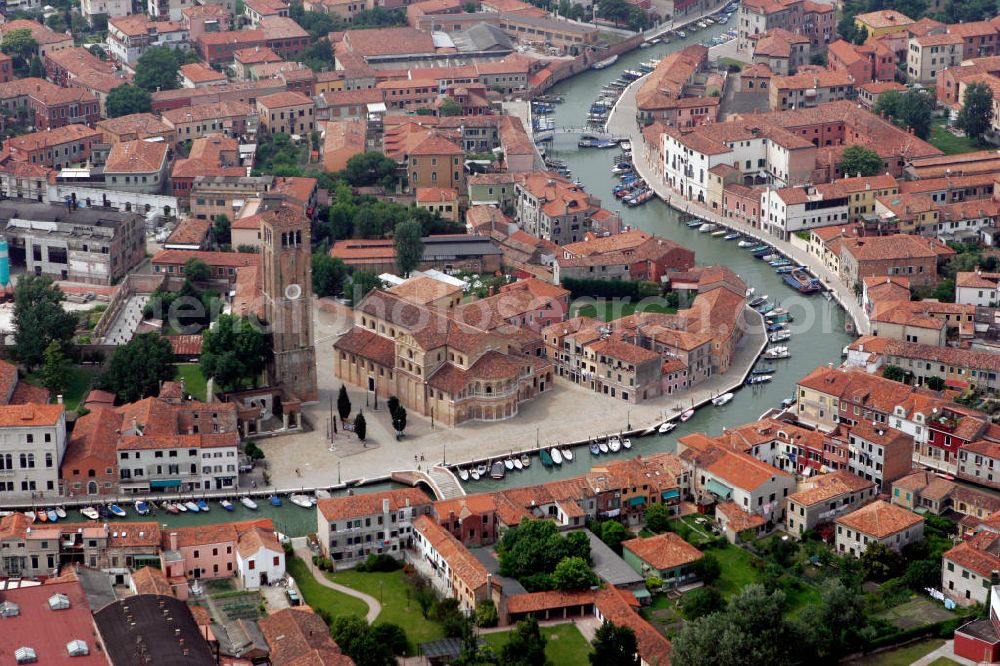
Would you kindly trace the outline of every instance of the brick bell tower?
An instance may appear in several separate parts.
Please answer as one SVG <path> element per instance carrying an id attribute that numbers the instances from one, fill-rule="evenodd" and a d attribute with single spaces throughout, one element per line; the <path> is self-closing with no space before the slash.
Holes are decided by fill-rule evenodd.
<path id="1" fill-rule="evenodd" d="M 311 263 L 311 236 L 309 219 L 296 209 L 284 206 L 261 214 L 262 266 L 262 290 L 265 318 L 272 330 L 273 358 L 268 369 L 270 385 L 283 387 L 304 403 L 317 400 L 317 377 L 312 314 Z"/>

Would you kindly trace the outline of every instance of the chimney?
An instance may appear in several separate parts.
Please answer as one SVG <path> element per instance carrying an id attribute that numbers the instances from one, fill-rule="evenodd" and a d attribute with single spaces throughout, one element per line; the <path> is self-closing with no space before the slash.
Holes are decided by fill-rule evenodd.
<path id="1" fill-rule="evenodd" d="M 177 550 L 178 546 L 178 536 L 176 532 L 171 532 L 169 536 L 169 542 L 171 550 Z"/>
<path id="2" fill-rule="evenodd" d="M 60 405 L 64 404 L 63 394 L 57 394 L 56 398 L 57 400 L 57 404 L 61 404 Z"/>
<path id="3" fill-rule="evenodd" d="M 383 498 L 382 503 L 382 512 L 385 514 L 389 513 L 390 509 L 389 510 L 390 504 L 389 499 L 387 498 Z"/>

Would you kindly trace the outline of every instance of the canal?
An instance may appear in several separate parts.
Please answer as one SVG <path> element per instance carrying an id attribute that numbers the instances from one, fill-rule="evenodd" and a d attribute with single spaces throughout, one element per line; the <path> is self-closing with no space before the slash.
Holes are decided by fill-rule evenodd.
<path id="1" fill-rule="evenodd" d="M 554 141 L 546 144 L 547 155 L 566 162 L 574 179 L 579 179 L 587 191 L 600 198 L 607 208 L 621 212 L 623 224 L 669 238 L 694 251 L 700 265 L 721 264 L 733 270 L 749 285 L 790 311 L 794 318 L 791 341 L 780 343 L 789 347 L 791 358 L 777 361 L 760 361 L 757 367 L 775 367 L 774 381 L 756 388 L 743 388 L 729 404 L 723 407 L 706 406 L 669 434 L 634 438 L 631 455 L 675 450 L 677 438 L 692 432 L 705 432 L 714 436 L 726 428 L 754 421 L 763 413 L 793 395 L 796 381 L 819 365 L 841 362 L 841 349 L 854 339 L 845 332 L 845 313 L 836 303 L 827 301 L 821 296 L 803 297 L 787 286 L 771 267 L 737 245 L 687 227 L 677 212 L 656 199 L 635 210 L 622 205 L 611 195 L 611 187 L 618 181 L 610 172 L 617 150 L 579 149 L 575 135 L 556 135 Z M 585 126 L 588 110 L 602 87 L 616 79 L 624 69 L 638 69 L 639 62 L 660 58 L 669 52 L 700 41 L 705 41 L 727 29 L 729 25 L 712 27 L 671 43 L 634 51 L 623 56 L 611 68 L 583 73 L 556 86 L 550 93 L 563 95 L 566 100 L 555 109 L 556 126 L 579 127 Z M 509 473 L 503 482 L 487 479 L 465 483 L 467 492 L 478 492 L 514 485 L 530 485 L 561 477 L 585 474 L 597 460 L 583 448 L 577 448 L 573 462 L 564 462 L 560 468 L 544 468 L 536 458 L 529 470 Z M 673 407 L 678 401 L 664 398 L 664 407 Z"/>

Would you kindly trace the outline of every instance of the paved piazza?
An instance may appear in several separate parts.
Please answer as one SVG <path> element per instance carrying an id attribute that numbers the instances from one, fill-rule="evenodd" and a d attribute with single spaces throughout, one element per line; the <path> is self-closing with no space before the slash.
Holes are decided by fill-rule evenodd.
<path id="1" fill-rule="evenodd" d="M 634 406 L 584 389 L 556 377 L 554 389 L 520 406 L 520 414 L 509 420 L 491 423 L 475 422 L 452 428 L 435 425 L 410 410 L 404 438 L 397 442 L 383 398 L 377 411 L 365 406 L 366 394 L 357 386 L 347 385 L 353 408 L 352 419 L 360 407 L 366 417 L 368 436 L 365 445 L 352 433 L 338 432 L 331 447 L 326 433 L 333 400 L 333 412 L 341 383 L 333 373 L 333 342 L 351 326 L 353 320 L 344 312 L 338 315 L 317 307 L 314 312 L 319 389 L 319 401 L 303 408 L 314 429 L 310 432 L 257 440 L 269 462 L 272 485 L 283 490 L 299 487 L 327 487 L 351 480 L 385 477 L 393 471 L 427 467 L 446 460 L 449 465 L 535 448 L 536 440 L 543 446 L 588 439 L 593 436 L 624 431 L 629 421 L 634 429 L 649 426 L 728 390 L 740 382 L 766 342 L 762 330 L 746 335 L 728 373 L 710 378 L 693 391 L 677 396 L 664 396 Z"/>

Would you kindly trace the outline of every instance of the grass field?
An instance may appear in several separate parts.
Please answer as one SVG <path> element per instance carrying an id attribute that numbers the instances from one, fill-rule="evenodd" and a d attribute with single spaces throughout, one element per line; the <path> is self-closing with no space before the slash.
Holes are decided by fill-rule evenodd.
<path id="1" fill-rule="evenodd" d="M 547 640 L 545 652 L 546 656 L 553 666 L 586 666 L 591 649 L 589 644 L 574 624 L 569 623 L 541 628 L 541 632 Z M 508 640 L 510 632 L 495 632 L 481 635 L 485 641 L 498 655 L 503 646 Z"/>
<path id="2" fill-rule="evenodd" d="M 331 618 L 342 616 L 356 616 L 365 617 L 369 607 L 363 601 L 324 586 L 317 582 L 303 561 L 296 557 L 289 557 L 286 561 L 286 567 L 288 572 L 295 580 L 302 594 L 304 602 L 314 609 L 322 610 L 329 614 Z"/>
<path id="3" fill-rule="evenodd" d="M 904 647 L 875 654 L 851 661 L 852 666 L 908 666 L 943 645 L 945 641 L 941 639 L 931 639 L 913 643 Z"/>
<path id="4" fill-rule="evenodd" d="M 409 594 L 410 588 L 402 571 L 383 573 L 367 573 L 350 570 L 328 574 L 330 580 L 367 594 L 379 600 L 382 606 L 382 610 L 376 621 L 396 624 L 403 628 L 407 635 L 410 645 L 410 654 L 415 654 L 415 644 L 445 638 L 440 624 L 423 618 L 419 605 L 411 599 Z"/>
<path id="5" fill-rule="evenodd" d="M 960 663 L 956 661 L 945 657 L 939 657 L 929 663 L 929 666 L 943 666 L 956 665 Z"/>
<path id="6" fill-rule="evenodd" d="M 757 581 L 758 575 L 751 562 L 751 555 L 746 551 L 730 544 L 723 548 L 717 548 L 709 551 L 721 564 L 722 573 L 715 585 L 724 596 L 728 598 L 739 592 L 747 585 Z"/>
<path id="7" fill-rule="evenodd" d="M 724 67 L 728 68 L 729 66 L 734 65 L 741 69 L 748 64 L 735 58 L 727 57 L 723 57 L 718 59 L 718 63 L 720 67 Z"/>
<path id="8" fill-rule="evenodd" d="M 939 120 L 932 123 L 931 134 L 927 141 L 946 154 L 954 154 L 974 151 L 981 148 L 967 137 L 960 137 L 953 134 L 947 129 L 947 120 Z"/>
<path id="9" fill-rule="evenodd" d="M 585 303 L 575 302 L 570 307 L 572 317 L 578 316 L 595 318 L 604 321 L 610 321 L 633 314 L 638 309 L 642 312 L 665 313 L 675 313 L 677 309 L 654 303 L 629 303 L 612 300 L 601 300 L 596 302 L 592 299 L 584 299 Z"/>
<path id="10" fill-rule="evenodd" d="M 184 379 L 185 383 L 185 391 L 190 394 L 197 400 L 207 403 L 207 381 L 197 364 L 177 364 L 177 380 Z"/>
<path id="11" fill-rule="evenodd" d="M 94 366 L 73 366 L 70 371 L 69 385 L 64 393 L 64 404 L 67 411 L 76 410 L 90 388 L 92 383 L 98 372 L 98 368 Z M 26 375 L 25 380 L 31 385 L 42 386 L 40 371 Z"/>

